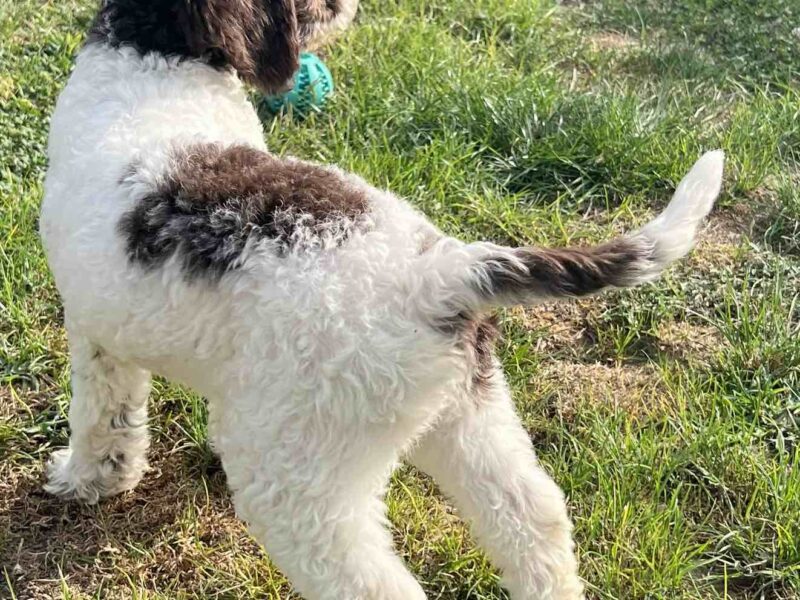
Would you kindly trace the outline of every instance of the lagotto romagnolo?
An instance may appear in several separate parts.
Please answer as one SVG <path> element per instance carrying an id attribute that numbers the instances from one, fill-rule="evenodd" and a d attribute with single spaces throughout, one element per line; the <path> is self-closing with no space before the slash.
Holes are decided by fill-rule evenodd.
<path id="1" fill-rule="evenodd" d="M 496 307 L 575 297 L 649 281 L 691 249 L 699 224 L 710 210 L 722 183 L 723 153 L 706 153 L 684 179 L 664 212 L 637 232 L 597 247 L 546 249 L 463 242 L 444 235 L 405 200 L 334 167 L 274 155 L 265 147 L 261 125 L 245 94 L 245 82 L 268 92 L 284 89 L 297 67 L 299 52 L 346 27 L 355 15 L 357 0 L 105 0 L 52 118 L 41 232 L 63 302 L 72 362 L 71 437 L 69 447 L 55 453 L 48 467 L 48 492 L 88 502 L 135 487 L 147 468 L 147 401 L 152 372 L 186 384 L 208 398 L 211 440 L 222 461 L 239 515 L 301 595 L 311 600 L 415 600 L 426 595 L 393 550 L 382 498 L 391 471 L 402 458 L 431 475 L 469 521 L 514 600 L 573 599 L 583 597 L 564 494 L 539 464 L 515 410 L 492 348 L 496 329 L 489 312 Z"/>

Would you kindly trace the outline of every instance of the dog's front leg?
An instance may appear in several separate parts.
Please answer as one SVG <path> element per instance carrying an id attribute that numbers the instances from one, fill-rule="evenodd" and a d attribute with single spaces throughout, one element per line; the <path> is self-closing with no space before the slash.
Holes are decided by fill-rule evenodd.
<path id="1" fill-rule="evenodd" d="M 562 491 L 537 462 L 532 445 L 516 414 L 502 373 L 496 371 L 489 380 L 470 396 L 458 400 L 433 431 L 429 431 L 409 459 L 413 464 L 433 476 L 443 491 L 453 498 L 464 515 L 472 521 L 473 531 L 491 559 L 503 572 L 503 582 L 514 600 L 576 600 L 582 597 L 582 584 L 578 576 L 571 535 L 572 528 Z"/>
<path id="2" fill-rule="evenodd" d="M 139 481 L 147 467 L 146 455 L 149 443 L 147 423 L 147 401 L 150 389 L 150 374 L 136 365 L 116 359 L 84 337 L 71 331 L 69 337 L 72 366 L 72 399 L 69 412 L 70 437 L 69 448 L 55 452 L 48 466 L 48 482 L 45 488 L 49 493 L 94 504 L 101 497 L 132 489 Z"/>

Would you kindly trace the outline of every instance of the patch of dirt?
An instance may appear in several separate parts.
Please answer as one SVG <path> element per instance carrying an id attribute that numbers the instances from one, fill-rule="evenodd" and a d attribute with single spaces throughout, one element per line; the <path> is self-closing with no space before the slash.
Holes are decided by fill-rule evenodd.
<path id="1" fill-rule="evenodd" d="M 662 411 L 669 401 L 665 391 L 662 378 L 654 364 L 612 364 L 594 363 L 588 364 L 565 361 L 555 361 L 545 365 L 536 376 L 536 385 L 548 389 L 557 414 L 566 420 L 572 419 L 581 405 L 588 403 L 597 406 L 605 406 L 613 410 L 622 410 L 637 418 Z"/>
<path id="2" fill-rule="evenodd" d="M 43 411 L 54 402 L 61 390 L 57 382 L 50 376 L 39 375 L 33 384 L 27 382 L 0 387 L 0 420 L 10 421 L 15 419 L 26 420 L 31 413 L 37 413 Z"/>
<path id="3" fill-rule="evenodd" d="M 750 208 L 740 204 L 730 209 L 714 212 L 707 224 L 699 233 L 697 246 L 688 259 L 688 268 L 704 270 L 717 270 L 722 267 L 734 267 L 743 242 L 752 236 L 755 218 Z"/>
<path id="4" fill-rule="evenodd" d="M 619 32 L 611 31 L 604 31 L 590 35 L 588 39 L 591 48 L 596 51 L 603 51 L 614 50 L 619 51 L 639 47 L 640 44 L 638 40 L 628 35 Z"/>
<path id="5" fill-rule="evenodd" d="M 221 472 L 210 474 L 206 481 L 188 476 L 183 456 L 162 447 L 150 452 L 155 463 L 135 491 L 104 500 L 97 506 L 87 506 L 54 498 L 42 490 L 43 477 L 38 466 L 25 468 L 7 463 L 0 466 L 0 563 L 6 566 L 17 597 L 34 599 L 61 598 L 62 578 L 70 589 L 91 595 L 102 589 L 104 598 L 124 597 L 128 579 L 145 583 L 154 589 L 196 590 L 201 597 L 207 568 L 237 573 L 236 557 L 250 555 L 260 562 L 265 560 L 258 546 L 235 516 Z M 0 598 L 5 586 L 0 582 Z"/>
<path id="6" fill-rule="evenodd" d="M 0 389 L 0 420 L 5 420 L 10 419 L 11 415 L 15 413 L 14 408 L 15 400 L 12 395 L 11 388 L 8 386 L 2 386 Z"/>
<path id="7" fill-rule="evenodd" d="M 191 507 L 191 519 L 182 519 L 180 531 L 176 531 L 150 547 L 152 554 L 144 561 L 128 555 L 120 563 L 128 573 L 134 574 L 134 580 L 144 583 L 153 590 L 165 590 L 176 587 L 185 592 L 193 591 L 196 597 L 205 597 L 209 585 L 216 587 L 218 583 L 202 583 L 210 567 L 216 573 L 240 573 L 252 564 L 263 565 L 264 575 L 268 573 L 267 560 L 257 543 L 249 536 L 243 523 L 237 519 L 230 504 L 224 496 L 210 498 L 204 506 L 202 498 L 188 499 L 183 511 Z M 247 580 L 260 578 L 255 574 L 248 574 Z M 289 597 L 287 587 L 281 597 Z"/>
<path id="8" fill-rule="evenodd" d="M 681 321 L 670 321 L 660 325 L 657 331 L 657 343 L 659 350 L 674 359 L 690 363 L 710 363 L 720 350 L 727 342 L 717 329 L 711 326 Z"/>
<path id="9" fill-rule="evenodd" d="M 548 303 L 527 307 L 516 307 L 509 310 L 508 314 L 527 330 L 539 335 L 534 346 L 537 351 L 554 353 L 563 352 L 572 355 L 588 349 L 596 342 L 596 335 L 591 323 L 593 315 L 599 314 L 606 307 L 602 298 L 595 297 L 583 300 Z"/>
<path id="10" fill-rule="evenodd" d="M 754 212 L 753 207 L 741 203 L 732 207 L 717 211 L 712 214 L 705 232 L 707 238 L 713 241 L 721 243 L 740 243 L 745 237 L 749 237 L 752 233 L 757 216 Z"/>

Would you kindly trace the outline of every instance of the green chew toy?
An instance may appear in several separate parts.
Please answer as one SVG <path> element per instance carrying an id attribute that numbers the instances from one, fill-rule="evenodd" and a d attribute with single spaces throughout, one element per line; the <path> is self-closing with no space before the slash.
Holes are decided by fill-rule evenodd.
<path id="1" fill-rule="evenodd" d="M 294 84 L 291 90 L 284 93 L 265 96 L 263 100 L 263 105 L 271 114 L 275 115 L 288 111 L 290 106 L 294 115 L 302 118 L 314 111 L 322 108 L 334 89 L 331 73 L 326 66 L 316 55 L 309 53 L 301 53 L 300 58 L 300 66 L 294 77 Z"/>

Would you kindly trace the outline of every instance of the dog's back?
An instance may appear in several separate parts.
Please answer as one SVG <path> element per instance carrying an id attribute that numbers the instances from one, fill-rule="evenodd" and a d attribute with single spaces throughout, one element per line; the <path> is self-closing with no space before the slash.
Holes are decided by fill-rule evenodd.
<path id="1" fill-rule="evenodd" d="M 323 339 L 331 352 L 344 346 L 361 347 L 386 335 L 397 342 L 417 328 L 405 313 L 396 275 L 409 270 L 421 247 L 440 236 L 434 227 L 404 202 L 338 170 L 289 161 L 267 166 L 262 127 L 239 79 L 232 71 L 215 69 L 201 61 L 165 57 L 90 41 L 80 54 L 74 71 L 59 100 L 52 120 L 49 149 L 50 161 L 40 222 L 41 234 L 66 310 L 68 328 L 90 332 L 94 340 L 116 355 L 128 358 L 159 373 L 190 384 L 208 394 L 214 394 L 225 362 L 241 353 L 277 355 L 289 360 L 291 351 L 270 349 L 271 339 L 283 345 L 294 338 Z M 186 195 L 189 187 L 207 186 L 196 191 L 207 195 L 209 182 L 196 162 L 215 153 L 252 155 L 261 170 L 285 171 L 289 163 L 309 171 L 291 175 L 308 183 L 311 173 L 326 175 L 319 190 L 328 195 L 342 187 L 365 198 L 358 225 L 328 237 L 347 236 L 347 244 L 321 237 L 310 227 L 294 226 L 292 252 L 281 252 L 268 236 L 246 240 L 229 263 L 217 265 L 210 283 L 208 268 L 195 277 L 188 273 L 178 256 L 165 255 L 158 269 L 135 258 L 142 255 L 135 239 L 171 237 L 176 247 L 192 236 L 194 244 L 200 237 L 197 225 L 187 225 L 179 231 L 167 221 L 162 231 L 130 231 L 132 220 L 148 219 L 162 206 L 147 206 L 145 198 L 156 198 L 169 179 L 177 195 Z M 376 303 L 396 313 L 393 329 L 368 333 Z M 239 181 L 247 177 L 246 173 L 220 173 L 217 169 L 211 177 Z M 235 295 L 250 295 L 245 310 L 238 310 Z M 231 244 L 227 239 L 214 239 L 219 248 Z M 287 368 L 278 359 L 273 364 L 280 373 Z M 344 317 L 347 327 L 334 326 Z"/>
<path id="2" fill-rule="evenodd" d="M 180 318 L 203 318 L 203 295 L 171 286 L 144 285 L 141 279 L 132 275 L 123 240 L 116 227 L 122 218 L 163 175 L 170 161 L 171 148 L 190 142 L 244 143 L 260 149 L 264 144 L 257 116 L 234 74 L 213 70 L 202 64 L 149 55 L 144 59 L 131 49 L 114 49 L 102 44 L 89 44 L 80 54 L 74 71 L 59 100 L 52 120 L 48 153 L 50 159 L 40 220 L 41 236 L 70 320 L 66 325 L 80 328 L 85 319 L 100 338 L 127 337 L 118 329 L 127 323 L 140 328 L 147 322 L 146 315 L 163 316 L 170 305 L 182 307 L 163 322 L 181 328 Z M 188 294 L 178 302 L 169 302 L 168 294 Z"/>

